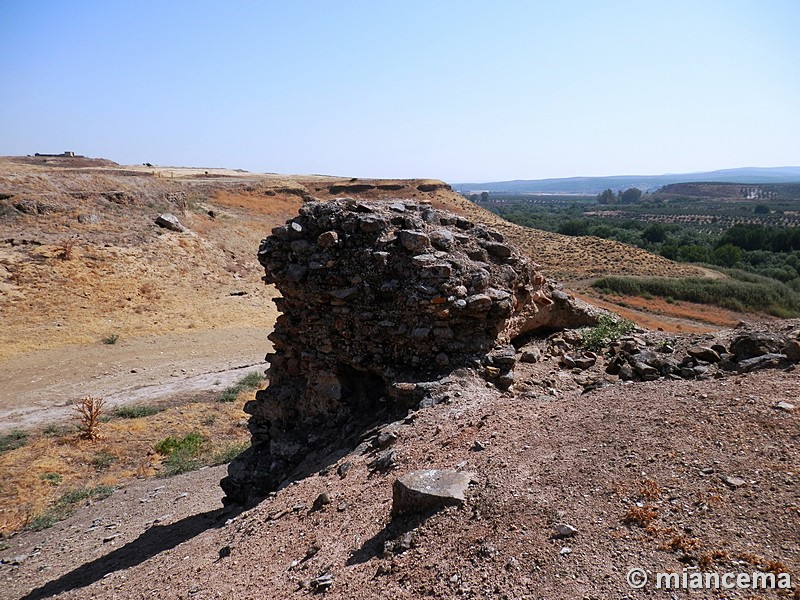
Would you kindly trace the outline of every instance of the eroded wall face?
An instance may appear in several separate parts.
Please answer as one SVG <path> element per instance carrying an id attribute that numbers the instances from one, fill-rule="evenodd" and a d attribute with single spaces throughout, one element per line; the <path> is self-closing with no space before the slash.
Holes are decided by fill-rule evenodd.
<path id="1" fill-rule="evenodd" d="M 403 412 L 416 405 L 431 383 L 457 368 L 476 368 L 492 381 L 507 386 L 513 379 L 514 352 L 507 346 L 512 337 L 546 321 L 553 307 L 553 288 L 530 262 L 504 241 L 503 236 L 459 217 L 416 202 L 363 202 L 343 198 L 325 203 L 307 203 L 296 217 L 264 239 L 257 255 L 266 272 L 265 282 L 274 283 L 283 296 L 275 300 L 281 314 L 270 337 L 275 349 L 270 356 L 269 385 L 245 409 L 251 416 L 252 448 L 233 463 L 222 485 L 231 501 L 248 502 L 275 488 L 309 452 L 353 434 L 369 422 Z"/>

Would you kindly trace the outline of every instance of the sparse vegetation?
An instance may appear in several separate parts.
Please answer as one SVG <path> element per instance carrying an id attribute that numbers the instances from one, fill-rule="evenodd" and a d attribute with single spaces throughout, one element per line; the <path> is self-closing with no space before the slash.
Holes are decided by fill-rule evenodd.
<path id="1" fill-rule="evenodd" d="M 117 334 L 110 334 L 102 339 L 102 343 L 108 345 L 112 345 L 116 344 L 119 339 L 120 336 Z"/>
<path id="2" fill-rule="evenodd" d="M 264 376 L 258 372 L 252 372 L 239 379 L 234 385 L 227 388 L 222 392 L 219 398 L 219 402 L 232 402 L 238 399 L 239 394 L 247 390 L 253 390 L 259 388 L 265 380 Z"/>
<path id="3" fill-rule="evenodd" d="M 598 351 L 606 347 L 612 342 L 632 332 L 635 326 L 632 322 L 624 319 L 615 319 L 607 315 L 601 315 L 596 325 L 582 329 L 583 345 L 587 350 Z"/>
<path id="4" fill-rule="evenodd" d="M 87 487 L 75 489 L 65 493 L 57 499 L 55 503 L 44 511 L 33 516 L 29 520 L 26 526 L 27 529 L 37 531 L 49 528 L 57 522 L 66 518 L 74 512 L 80 503 L 92 499 L 97 500 L 105 498 L 111 495 L 115 488 L 107 485 L 100 485 L 95 487 Z"/>
<path id="5" fill-rule="evenodd" d="M 141 418 L 154 415 L 165 409 L 156 405 L 134 404 L 131 405 L 124 405 L 115 407 L 111 410 L 110 415 L 115 418 L 132 419 Z"/>
<path id="6" fill-rule="evenodd" d="M 646 293 L 665 298 L 667 302 L 678 300 L 714 305 L 736 311 L 760 311 L 784 318 L 800 316 L 800 293 L 785 284 L 749 273 L 732 270 L 725 270 L 732 279 L 676 278 L 649 278 L 603 277 L 593 283 L 593 287 L 608 293 L 637 296 L 641 296 Z"/>
<path id="7" fill-rule="evenodd" d="M 7 434 L 0 435 L 0 452 L 5 452 L 25 445 L 28 440 L 28 433 L 21 430 L 13 430 Z"/>
<path id="8" fill-rule="evenodd" d="M 95 487 L 99 484 L 121 485 L 133 478 L 164 476 L 213 464 L 222 464 L 248 446 L 249 440 L 247 429 L 234 426 L 245 417 L 240 403 L 218 403 L 214 394 L 209 394 L 204 398 L 166 405 L 158 413 L 132 418 L 116 418 L 101 424 L 102 442 L 96 444 L 78 437 L 76 424 L 60 423 L 29 432 L 24 445 L 2 453 L 2 474 L 7 485 L 0 487 L 0 504 L 5 508 L 0 517 L 0 537 L 29 526 L 32 521 L 39 526 L 52 517 L 53 509 L 64 489 Z M 179 440 L 192 431 L 200 435 L 204 442 L 198 455 L 187 457 L 180 455 L 171 458 L 152 452 L 156 442 L 170 436 Z M 177 420 L 187 429 L 175 434 Z"/>

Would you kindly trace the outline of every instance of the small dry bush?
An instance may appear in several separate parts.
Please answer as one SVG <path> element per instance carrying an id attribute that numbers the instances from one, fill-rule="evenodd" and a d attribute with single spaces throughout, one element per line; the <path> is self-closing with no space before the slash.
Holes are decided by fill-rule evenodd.
<path id="1" fill-rule="evenodd" d="M 100 420 L 105 402 L 104 399 L 88 396 L 81 399 L 75 406 L 80 434 L 81 438 L 94 441 L 100 438 L 99 429 Z"/>
<path id="2" fill-rule="evenodd" d="M 62 260 L 71 260 L 74 255 L 74 249 L 77 243 L 77 238 L 68 238 L 59 245 L 57 249 L 57 256 Z"/>
<path id="3" fill-rule="evenodd" d="M 138 291 L 139 295 L 144 298 L 152 301 L 154 300 L 158 300 L 162 298 L 162 294 L 158 287 L 154 282 L 150 281 L 145 281 L 139 285 Z"/>
<path id="4" fill-rule="evenodd" d="M 717 549 L 709 552 L 702 553 L 697 559 L 698 567 L 702 570 L 709 570 L 717 564 L 722 564 L 730 562 L 730 556 L 727 551 Z"/>
<path id="5" fill-rule="evenodd" d="M 623 524 L 634 525 L 644 528 L 651 524 L 658 517 L 658 509 L 650 504 L 646 504 L 642 506 L 634 505 L 629 507 L 622 519 Z"/>
<path id="6" fill-rule="evenodd" d="M 652 501 L 657 500 L 661 497 L 661 489 L 657 482 L 651 479 L 647 479 L 643 481 L 640 491 L 641 496 L 646 500 Z"/>
<path id="7" fill-rule="evenodd" d="M 701 548 L 702 544 L 700 540 L 696 538 L 689 537 L 683 534 L 677 534 L 669 539 L 660 549 L 676 552 L 679 551 L 687 555 L 690 555 Z"/>

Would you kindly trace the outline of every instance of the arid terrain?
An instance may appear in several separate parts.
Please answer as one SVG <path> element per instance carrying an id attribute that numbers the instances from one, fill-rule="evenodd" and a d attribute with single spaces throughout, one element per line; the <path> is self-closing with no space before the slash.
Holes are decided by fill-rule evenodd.
<path id="1" fill-rule="evenodd" d="M 396 433 L 397 465 L 386 474 L 367 467 L 376 456 L 342 446 L 257 506 L 245 512 L 220 508 L 222 467 L 211 467 L 165 479 L 151 478 L 164 468 L 152 445 L 165 436 L 201 431 L 219 452 L 248 440 L 241 408 L 250 391 L 228 404 L 215 401 L 220 391 L 250 371 L 263 372 L 277 311 L 255 255 L 260 241 L 308 200 L 341 197 L 418 200 L 493 226 L 569 289 L 650 329 L 649 345 L 707 343 L 742 319 L 783 330 L 798 324 L 682 303 L 658 304 L 588 292 L 583 282 L 604 274 L 680 276 L 709 274 L 612 241 L 562 236 L 515 226 L 465 200 L 441 182 L 426 180 L 385 181 L 314 176 L 261 175 L 232 170 L 118 166 L 105 160 L 0 158 L 0 433 L 26 430 L 30 443 L 2 453 L 0 577 L 8 598 L 283 598 L 323 591 L 331 597 L 616 598 L 670 597 L 653 589 L 631 590 L 624 579 L 628 569 L 791 572 L 796 588 L 787 592 L 726 592 L 725 598 L 795 597 L 800 569 L 799 412 L 775 408 L 778 401 L 797 405 L 800 391 L 795 372 L 777 369 L 691 381 L 621 382 L 586 392 L 576 375 L 548 355 L 547 340 L 535 340 L 547 358 L 519 367 L 513 391 L 503 393 L 465 371 L 454 374 L 458 392 L 448 401 L 386 426 Z M 420 520 L 390 517 L 393 478 L 407 471 L 450 467 L 475 473 L 465 503 Z M 47 435 L 46 428 L 72 421 L 73 403 L 83 396 L 103 396 L 109 407 L 150 403 L 165 409 L 153 416 L 108 422 L 98 443 L 77 439 L 73 430 Z M 119 488 L 43 531 L 19 530 L 77 482 Z M 157 226 L 154 219 L 167 212 L 178 217 L 182 232 Z M 554 534 L 557 523 L 570 523 L 578 533 L 563 539 Z M 97 467 L 97 455 L 116 455 L 114 466 Z M 313 506 L 323 491 L 331 502 Z M 328 573 L 331 585 L 315 579 Z"/>

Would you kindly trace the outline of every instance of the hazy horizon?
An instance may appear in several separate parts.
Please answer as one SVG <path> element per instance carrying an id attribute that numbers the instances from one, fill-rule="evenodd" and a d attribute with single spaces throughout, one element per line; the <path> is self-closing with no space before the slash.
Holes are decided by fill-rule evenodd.
<path id="1" fill-rule="evenodd" d="M 628 1 L 504 2 L 491 5 L 475 1 L 379 3 L 275 2 L 106 2 L 92 1 L 24 3 L 0 0 L 0 72 L 6 93 L 0 107 L 0 155 L 74 152 L 127 164 L 241 168 L 249 171 L 396 178 L 429 177 L 454 182 L 686 173 L 738 168 L 800 165 L 800 37 L 800 4 L 791 0 L 646 3 Z"/>

